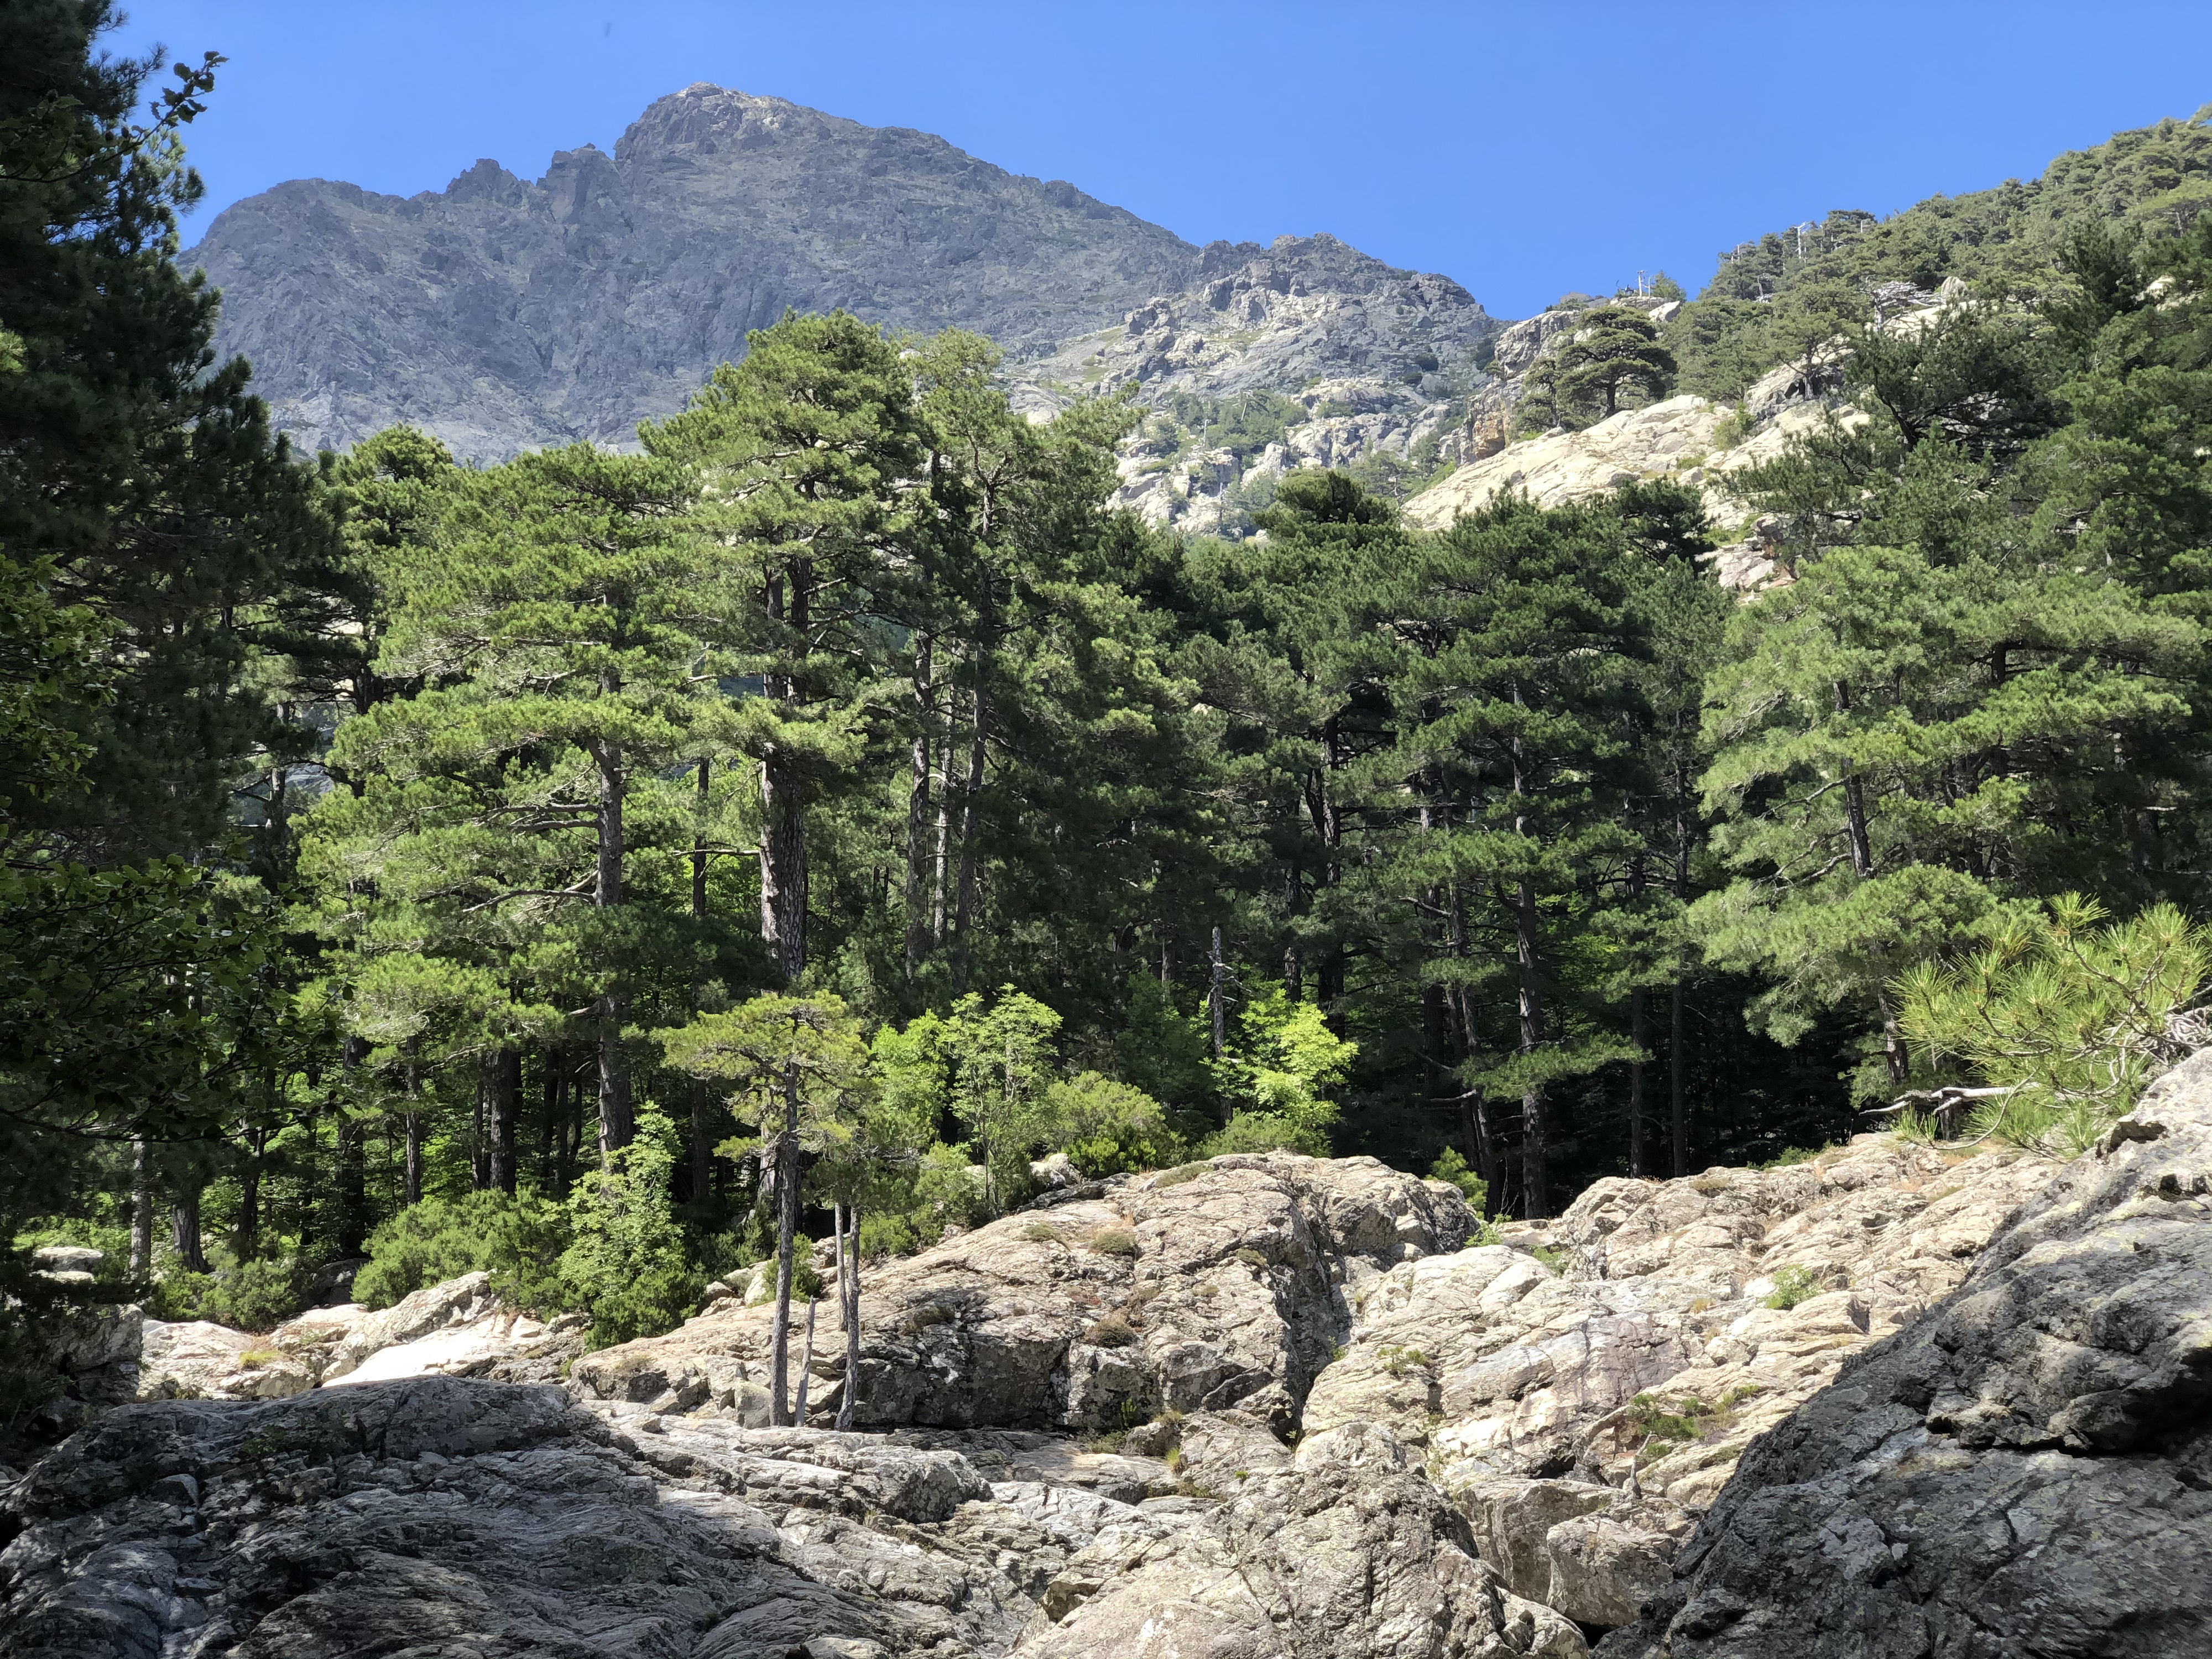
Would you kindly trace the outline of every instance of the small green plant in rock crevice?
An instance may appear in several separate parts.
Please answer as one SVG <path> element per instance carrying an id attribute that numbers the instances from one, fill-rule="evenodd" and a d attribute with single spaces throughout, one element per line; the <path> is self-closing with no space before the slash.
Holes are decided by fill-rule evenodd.
<path id="1" fill-rule="evenodd" d="M 1773 1289 L 1764 1300 L 1764 1305 L 1770 1310 L 1786 1310 L 1821 1293 L 1822 1286 L 1817 1277 L 1807 1268 L 1793 1264 L 1782 1267 L 1773 1276 Z"/>

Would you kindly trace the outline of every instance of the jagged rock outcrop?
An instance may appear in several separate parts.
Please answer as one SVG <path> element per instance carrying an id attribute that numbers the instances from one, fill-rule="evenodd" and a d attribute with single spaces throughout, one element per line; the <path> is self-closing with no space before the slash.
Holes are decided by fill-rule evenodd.
<path id="1" fill-rule="evenodd" d="M 1013 1650 L 1019 1659 L 1176 1659 L 1207 1654 L 1260 1659 L 1430 1659 L 1430 1655 L 1503 1659 L 1508 1655 L 1570 1659 L 1588 1651 L 1581 1634 L 1564 1616 L 1510 1594 L 1494 1569 L 1476 1557 L 1464 1521 L 1421 1475 L 1417 1462 L 1387 1430 L 1355 1423 L 1305 1437 L 1278 1468 L 1243 1471 L 1218 1514 L 1132 1552 L 1119 1540 L 1100 1541 L 1127 1557 L 1126 1571 L 1097 1587 L 1049 1629 L 1033 1629 Z"/>
<path id="2" fill-rule="evenodd" d="M 1395 270 L 1325 234 L 1279 238 L 1271 245 L 1214 243 L 1205 248 L 1196 283 L 1179 294 L 1155 296 L 1114 325 L 1070 341 L 1043 359 L 1016 368 L 1016 406 L 1043 413 L 1097 389 L 1133 385 L 1141 401 L 1155 404 L 1174 392 L 1218 399 L 1262 389 L 1295 399 L 1304 413 L 1288 418 L 1281 441 L 1243 460 L 1230 450 L 1183 449 L 1145 433 L 1126 447 L 1116 501 L 1153 523 L 1211 531 L 1230 522 L 1229 491 L 1301 466 L 1344 466 L 1384 450 L 1405 457 L 1422 439 L 1448 434 L 1461 418 L 1455 396 L 1482 378 L 1474 366 L 1482 344 L 1499 326 L 1464 289 L 1441 276 Z"/>
<path id="3" fill-rule="evenodd" d="M 0 1559 L 0 1656 L 317 1655 L 367 1651 L 838 1659 L 908 1655 L 1249 1653 L 1351 1659 L 1449 1653 L 1475 1659 L 1584 1652 L 1566 1620 L 1510 1595 L 1469 1550 L 1465 1525 L 1386 1432 L 1354 1427 L 1317 1437 L 1230 1496 L 1114 1497 L 1015 1465 L 1006 1480 L 985 1478 L 999 1436 L 974 1437 L 975 1456 L 924 1436 L 747 1431 L 726 1416 L 638 1419 L 613 1426 L 550 1389 L 426 1378 L 331 1389 L 259 1405 L 172 1401 L 125 1407 L 43 1460 L 7 1498 L 8 1548 Z M 1193 1646 L 1200 1632 L 1230 1645 Z"/>
<path id="4" fill-rule="evenodd" d="M 365 1382 L 426 1375 L 489 1376 L 515 1382 L 557 1380 L 561 1364 L 580 1352 L 584 1316 L 577 1314 L 544 1322 L 507 1304 L 494 1291 L 489 1273 L 479 1272 L 421 1289 L 384 1310 L 352 1304 L 310 1310 L 264 1334 L 249 1334 L 207 1322 L 143 1322 L 137 1340 L 135 1397 L 140 1401 L 184 1398 L 262 1400 L 283 1398 L 341 1381 Z"/>
<path id="5" fill-rule="evenodd" d="M 1717 1494 L 1749 1443 L 1826 1385 L 1847 1356 L 1910 1322 L 1955 1287 L 2009 1212 L 2049 1182 L 2048 1163 L 2002 1152 L 1969 1158 L 1870 1134 L 1804 1163 L 1765 1171 L 1718 1169 L 1668 1182 L 1601 1180 L 1540 1230 L 1516 1230 L 1527 1249 L 1492 1243 L 1395 1267 L 1360 1294 L 1348 1351 L 1315 1380 L 1303 1419 L 1310 1432 L 1352 1422 L 1379 1424 L 1425 1452 L 1432 1476 L 1460 1504 L 1510 1588 L 1593 1626 L 1619 1625 L 1667 1580 L 1679 1540 Z"/>
<path id="6" fill-rule="evenodd" d="M 1667 477 L 1700 489 L 1714 521 L 1729 524 L 1742 517 L 1742 509 L 1728 490 L 1729 475 L 1779 456 L 1793 441 L 1826 419 L 1828 405 L 1817 398 L 1779 404 L 1762 425 L 1728 447 L 1719 442 L 1729 409 L 1686 394 L 1622 412 L 1581 430 L 1524 440 L 1462 467 L 1405 504 L 1405 519 L 1419 528 L 1443 528 L 1462 512 L 1475 512 L 1504 490 L 1517 489 L 1541 506 L 1554 507 L 1590 497 L 1642 479 Z"/>
<path id="7" fill-rule="evenodd" d="M 860 1424 L 1112 1428 L 1165 1411 L 1242 1407 L 1286 1429 L 1295 1424 L 1308 1385 L 1352 1332 L 1352 1297 L 1397 1262 L 1458 1249 L 1475 1223 L 1455 1189 L 1395 1171 L 1370 1158 L 1326 1160 L 1279 1153 L 1228 1157 L 1160 1175 L 1071 1189 L 1054 1202 L 990 1224 L 873 1273 L 863 1284 Z M 772 1312 L 731 1297 L 665 1335 L 605 1349 L 577 1361 L 573 1381 L 592 1397 L 682 1408 L 744 1400 L 764 1379 Z M 813 1401 L 826 1410 L 839 1401 L 842 1339 L 817 1346 Z"/>
<path id="8" fill-rule="evenodd" d="M 952 325 L 988 334 L 1009 351 L 1023 407 L 1048 410 L 1079 391 L 1135 380 L 1146 396 L 1179 387 L 1215 395 L 1261 386 L 1291 394 L 1316 379 L 1364 377 L 1419 410 L 1492 325 L 1479 305 L 1448 278 L 1396 270 L 1326 237 L 1200 247 L 1064 183 L 1012 175 L 925 133 L 867 126 L 787 102 L 700 83 L 653 103 L 607 155 L 590 146 L 558 153 L 535 182 L 482 160 L 442 190 L 400 199 L 319 179 L 292 181 L 228 207 L 181 263 L 203 264 L 224 295 L 218 349 L 248 356 L 276 421 L 307 447 L 343 447 L 396 420 L 425 426 L 470 459 L 498 460 L 522 449 L 580 439 L 628 445 L 639 420 L 673 413 L 718 363 L 743 358 L 747 332 L 797 310 L 846 308 L 872 322 L 926 332 Z"/>
<path id="9" fill-rule="evenodd" d="M 2200 1051 L 2156 1083 L 2094 1153 L 2067 1165 L 1984 1253 L 1964 1285 L 1929 1316 L 1853 1357 L 1829 1385 L 1752 1447 L 1680 1556 L 1677 1582 L 1602 1650 L 1615 1659 L 1822 1659 L 1827 1655 L 2161 1656 L 2212 1651 L 2212 1051 Z"/>
<path id="10" fill-rule="evenodd" d="M 247 355 L 277 422 L 309 446 L 344 446 L 395 420 L 425 425 L 471 459 L 500 459 L 522 448 L 578 439 L 629 443 L 639 418 L 672 413 L 717 363 L 743 357 L 747 330 L 771 325 L 785 311 L 843 308 L 892 326 L 933 331 L 951 323 L 987 332 L 1021 352 L 1103 325 L 1156 294 L 1178 292 L 1196 275 L 1200 249 L 1066 183 L 1016 176 L 913 130 L 867 126 L 787 102 L 700 83 L 653 102 L 607 155 L 590 146 L 558 153 L 534 183 L 483 160 L 440 191 L 401 199 L 323 179 L 294 180 L 230 206 L 179 263 L 203 264 L 224 295 L 218 349 Z"/>
<path id="11" fill-rule="evenodd" d="M 2212 1626 L 2212 1073 L 2209 1052 L 2161 1082 L 2094 1158 L 2064 1167 L 2004 1152 L 1967 1155 L 1872 1135 L 1788 1167 L 1596 1184 L 1562 1216 L 1468 1248 L 1457 1194 L 1364 1161 L 1255 1156 L 1077 1188 L 868 1278 L 870 1433 L 765 1429 L 757 1406 L 762 1314 L 730 1296 L 671 1335 L 583 1357 L 569 1392 L 444 1376 L 325 1385 L 281 1401 L 161 1401 L 115 1409 L 33 1468 L 0 1522 L 0 1654 L 316 1654 L 435 1642 L 458 1651 L 758 1656 L 1251 1656 L 1253 1659 L 1583 1654 L 1586 1631 L 1614 1628 L 1602 1651 L 1636 1656 L 2188 1652 Z M 375 1317 L 417 1344 L 471 1324 L 485 1288 L 463 1280 Z M 1158 1413 L 1115 1443 L 1050 1431 Z"/>
<path id="12" fill-rule="evenodd" d="M 1415 408 L 1437 400 L 1498 325 L 1462 287 L 1443 276 L 1395 269 L 1324 234 L 1305 238 L 1280 236 L 1270 245 L 1214 243 L 1202 250 L 1194 283 L 1180 291 L 1153 295 L 1114 325 L 1069 340 L 1050 356 L 1021 367 L 1020 401 L 1048 407 L 1094 387 L 1136 382 L 1149 398 L 1171 390 L 1219 398 L 1253 390 L 1314 393 L 1312 406 L 1357 398 Z"/>

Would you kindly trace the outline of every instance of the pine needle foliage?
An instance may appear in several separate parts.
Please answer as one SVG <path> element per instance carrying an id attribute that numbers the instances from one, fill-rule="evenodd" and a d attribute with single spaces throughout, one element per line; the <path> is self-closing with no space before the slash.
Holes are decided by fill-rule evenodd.
<path id="1" fill-rule="evenodd" d="M 1936 1064 L 1961 1063 L 2005 1092 L 1985 1100 L 1971 1120 L 1970 1133 L 2035 1150 L 2075 1155 L 2095 1142 L 2134 1103 L 2155 1073 L 2193 1045 L 2191 1006 L 2212 972 L 2212 933 L 2171 904 L 2157 905 L 2117 922 L 2094 900 L 2071 893 L 2051 900 L 2045 910 L 2008 913 L 1987 945 L 1958 963 L 1921 962 L 1896 979 L 1900 1024 Z"/>

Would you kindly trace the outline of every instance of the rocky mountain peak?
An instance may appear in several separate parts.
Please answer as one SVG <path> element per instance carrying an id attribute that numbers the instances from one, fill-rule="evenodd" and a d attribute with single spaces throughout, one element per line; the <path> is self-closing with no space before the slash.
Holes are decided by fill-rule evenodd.
<path id="1" fill-rule="evenodd" d="M 1409 414 L 1446 398 L 1494 324 L 1466 291 L 1443 276 L 1397 270 L 1326 234 L 1198 246 L 1067 183 L 1015 174 L 914 129 L 870 126 L 780 99 L 700 82 L 653 101 L 608 153 L 589 143 L 556 152 L 535 181 L 483 158 L 440 190 L 402 199 L 327 180 L 295 180 L 231 206 L 189 254 L 225 293 L 219 349 L 246 355 L 278 422 L 307 447 L 344 447 L 395 421 L 422 425 L 471 459 L 580 439 L 627 445 L 639 421 L 672 412 L 717 364 L 743 357 L 748 332 L 795 310 L 843 308 L 888 326 L 927 331 L 954 325 L 993 336 L 1015 360 L 1028 405 L 1047 410 L 1082 392 L 1133 380 L 1147 400 L 1182 390 L 1215 398 L 1258 390 L 1293 396 L 1317 382 L 1371 380 Z M 1297 452 L 1341 462 L 1377 441 L 1345 428 Z M 1406 447 L 1416 424 L 1401 418 L 1385 441 Z"/>

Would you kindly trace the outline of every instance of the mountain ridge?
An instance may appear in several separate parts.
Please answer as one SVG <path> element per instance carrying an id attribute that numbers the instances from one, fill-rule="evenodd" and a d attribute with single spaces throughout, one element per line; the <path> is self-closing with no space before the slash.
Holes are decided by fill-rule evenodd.
<path id="1" fill-rule="evenodd" d="M 183 260 L 199 263 L 225 296 L 218 350 L 248 356 L 277 422 L 308 447 L 343 447 L 398 420 L 434 430 L 465 458 L 485 460 L 563 441 L 628 443 L 638 420 L 672 413 L 718 363 L 743 356 L 746 333 L 793 310 L 843 308 L 891 328 L 931 331 L 953 325 L 991 335 L 1018 364 L 1122 324 L 1142 308 L 1183 301 L 1282 248 L 1219 241 L 1201 247 L 1063 181 L 1015 174 L 913 128 L 877 128 L 796 104 L 699 82 L 650 104 L 608 153 L 589 144 L 556 152 L 535 181 L 486 157 L 439 191 L 396 198 L 331 179 L 291 180 L 226 208 Z M 1302 239 L 1306 267 L 1344 265 L 1338 284 L 1371 290 L 1376 271 L 1429 284 L 1456 313 L 1446 344 L 1462 359 L 1495 324 L 1456 283 L 1390 269 L 1326 237 Z M 1432 352 L 1406 345 L 1389 319 L 1334 355 L 1272 344 L 1279 379 L 1293 359 L 1305 380 Z"/>

